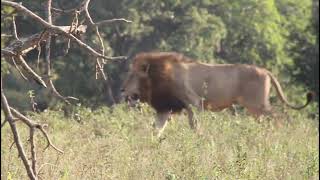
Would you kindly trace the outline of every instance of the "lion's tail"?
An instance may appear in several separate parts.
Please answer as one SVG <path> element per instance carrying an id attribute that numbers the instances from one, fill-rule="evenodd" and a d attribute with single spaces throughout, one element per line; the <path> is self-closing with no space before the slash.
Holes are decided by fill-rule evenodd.
<path id="1" fill-rule="evenodd" d="M 293 109 L 299 110 L 304 108 L 312 101 L 314 97 L 314 93 L 312 92 L 308 92 L 306 96 L 307 101 L 304 105 L 300 106 L 296 106 L 289 104 L 286 98 L 285 97 L 282 89 L 279 82 L 278 81 L 271 73 L 271 72 L 268 71 L 268 74 L 271 79 L 271 82 L 276 89 L 277 93 L 280 97 L 281 101 L 287 105 L 289 107 Z"/>

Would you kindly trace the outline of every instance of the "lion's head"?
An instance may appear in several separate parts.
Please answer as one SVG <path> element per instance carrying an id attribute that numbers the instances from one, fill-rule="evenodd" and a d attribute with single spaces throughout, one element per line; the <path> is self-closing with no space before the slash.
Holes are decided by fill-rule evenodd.
<path id="1" fill-rule="evenodd" d="M 170 111 L 177 112 L 182 110 L 186 106 L 177 96 L 180 90 L 176 88 L 175 82 L 173 79 L 174 64 L 180 63 L 182 56 L 178 54 L 174 53 L 138 53 L 132 61 L 127 77 L 122 86 L 121 91 L 122 98 L 124 98 L 131 106 L 135 105 L 139 101 L 148 103 L 158 111 L 161 112 Z"/>
<path id="2" fill-rule="evenodd" d="M 123 86 L 122 84 L 121 93 L 121 97 L 124 98 L 125 101 L 131 103 L 129 104 L 134 103 L 139 100 L 140 95 L 139 88 L 139 78 L 134 74 L 129 72 L 127 79 L 125 80 Z"/>
<path id="3" fill-rule="evenodd" d="M 121 88 L 121 94 L 122 98 L 131 105 L 135 105 L 137 102 L 142 101 L 147 101 L 145 96 L 146 94 L 146 85 L 148 81 L 148 78 L 149 64 L 141 63 L 140 61 L 137 65 L 136 59 L 138 58 L 134 58 L 133 62 L 130 66 L 130 69 L 124 82 Z"/>

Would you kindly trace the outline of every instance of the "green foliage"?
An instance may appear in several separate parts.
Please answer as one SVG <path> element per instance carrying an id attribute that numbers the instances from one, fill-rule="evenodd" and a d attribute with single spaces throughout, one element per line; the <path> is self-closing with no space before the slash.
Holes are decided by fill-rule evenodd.
<path id="1" fill-rule="evenodd" d="M 12 17 L 8 16 L 9 17 L 5 17 L 1 18 L 1 33 L 8 35 L 12 35 L 13 34 L 7 32 L 10 32 L 8 27 L 11 27 L 11 21 Z M 8 74 L 9 72 L 9 68 L 7 63 L 5 62 L 3 57 L 1 57 L 1 73 L 4 74 Z M 15 15 L 14 10 L 13 8 L 9 7 L 5 7 L 1 8 L 1 14 L 10 14 Z M 6 36 L 2 37 L 1 35 L 1 48 L 4 48 L 6 43 L 7 43 L 9 39 Z"/>
<path id="2" fill-rule="evenodd" d="M 120 104 L 112 108 L 104 107 L 94 110 L 78 105 L 76 112 L 81 119 L 80 124 L 71 118 L 65 118 L 62 111 L 47 111 L 40 114 L 30 112 L 29 117 L 39 122 L 48 124 L 48 132 L 53 143 L 58 147 L 64 150 L 64 154 L 60 155 L 52 149 L 41 151 L 47 145 L 40 133 L 36 135 L 37 155 L 37 161 L 39 165 L 44 164 L 41 171 L 41 177 L 45 179 L 156 179 L 261 179 L 316 179 L 319 175 L 318 127 L 319 123 L 316 119 L 308 117 L 308 113 L 303 113 L 291 110 L 289 112 L 291 124 L 286 117 L 278 119 L 278 121 L 265 119 L 260 123 L 256 122 L 253 118 L 245 115 L 233 116 L 227 111 L 218 113 L 206 112 L 196 112 L 200 127 L 200 134 L 196 134 L 189 128 L 186 114 L 175 115 L 169 123 L 163 134 L 164 138 L 160 143 L 152 134 L 152 124 L 154 120 L 154 111 L 148 106 L 143 106 L 142 111 L 130 109 L 125 104 Z M 1 137 L 1 171 L 2 175 L 16 179 L 26 179 L 26 174 L 23 165 L 17 155 L 16 147 L 9 148 L 13 140 L 9 126 L 5 125 L 2 130 Z M 19 132 L 27 149 L 28 128 L 22 128 L 22 124 L 18 123 Z M 283 125 L 276 126 L 278 122 Z"/>
<path id="3" fill-rule="evenodd" d="M 123 17 L 129 19 L 133 23 L 116 23 L 99 27 L 106 49 L 106 55 L 126 55 L 130 57 L 141 51 L 178 51 L 199 61 L 211 63 L 242 63 L 255 64 L 267 68 L 277 76 L 284 87 L 290 86 L 287 94 L 295 93 L 290 88 L 306 86 L 319 94 L 319 33 L 319 20 L 318 16 L 319 4 L 317 0 L 236 0 L 171 0 L 165 1 L 157 0 L 153 1 L 133 0 L 91 1 L 89 10 L 93 16 L 94 21 Z M 72 46 L 67 56 L 54 59 L 52 63 L 54 82 L 62 95 L 79 97 L 84 106 L 99 106 L 103 104 L 110 104 L 110 99 L 107 94 L 106 83 L 95 79 L 94 59 L 76 46 Z M 110 80 L 110 85 L 116 98 L 119 94 L 119 89 L 130 61 L 124 62 L 107 63 L 104 69 Z M 24 16 L 19 16 L 17 23 L 20 37 L 41 30 L 40 26 L 35 26 Z M 82 40 L 97 48 L 98 40 L 93 31 L 89 31 Z M 23 4 L 43 16 L 44 12 L 38 2 L 28 0 Z M 77 6 L 78 1 L 63 0 L 58 2 L 53 2 L 55 7 L 62 5 L 66 9 Z M 71 23 L 72 17 L 61 16 L 56 19 L 56 24 L 66 25 Z M 67 46 L 58 37 L 52 47 L 52 53 L 58 52 L 62 46 Z M 11 24 L 10 17 L 5 17 L 1 24 L 2 29 L 10 32 Z M 37 53 L 30 53 L 27 58 L 30 65 L 35 67 Z M 8 87 L 9 91 L 25 86 L 19 79 L 9 78 L 20 83 L 15 86 Z M 12 9 L 6 7 L 1 9 L 3 14 L 11 13 Z M 47 94 L 40 90 L 36 89 L 34 94 Z M 2 68 L 1 72 L 8 72 L 8 68 Z M 19 76 L 16 72 L 13 76 Z"/>
<path id="4" fill-rule="evenodd" d="M 282 28 L 281 16 L 279 13 L 274 0 L 266 0 L 260 1 L 246 0 L 244 1 L 229 1 L 219 9 L 218 13 L 226 24 L 228 32 L 228 36 L 223 42 L 221 56 L 227 61 L 235 63 L 246 63 L 255 64 L 271 68 L 275 71 L 281 70 L 285 64 L 290 64 L 290 58 L 288 58 L 284 48 L 286 41 L 285 34 L 287 33 L 285 28 Z"/>

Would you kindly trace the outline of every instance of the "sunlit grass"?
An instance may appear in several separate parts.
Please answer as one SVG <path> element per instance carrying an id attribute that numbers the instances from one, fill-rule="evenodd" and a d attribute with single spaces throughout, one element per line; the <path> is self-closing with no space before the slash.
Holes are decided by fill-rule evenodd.
<path id="1" fill-rule="evenodd" d="M 29 114 L 33 119 L 49 125 L 48 131 L 55 145 L 64 150 L 64 154 L 60 155 L 52 149 L 42 151 L 46 144 L 40 133 L 37 133 L 37 152 L 38 170 L 41 166 L 40 176 L 44 179 L 175 179 L 318 179 L 319 167 L 318 120 L 308 119 L 306 113 L 290 111 L 291 123 L 285 123 L 281 126 L 275 126 L 273 122 L 265 121 L 258 123 L 251 117 L 241 114 L 235 117 L 226 111 L 218 113 L 205 112 L 197 113 L 196 116 L 200 123 L 200 134 L 195 134 L 188 126 L 187 117 L 183 114 L 174 116 L 163 133 L 164 140 L 160 142 L 152 135 L 153 111 L 146 105 L 141 111 L 130 109 L 123 105 L 119 105 L 112 109 L 104 107 L 94 111 L 80 107 L 77 111 L 81 117 L 80 122 L 63 116 L 63 112 L 57 111 L 49 111 L 39 114 Z M 13 179 L 26 179 L 26 173 L 20 159 L 18 158 L 15 146 L 9 149 L 13 141 L 9 126 L 5 125 L 1 134 L 1 177 L 5 179 L 9 176 Z M 28 130 L 21 128 L 20 133 L 26 146 Z"/>

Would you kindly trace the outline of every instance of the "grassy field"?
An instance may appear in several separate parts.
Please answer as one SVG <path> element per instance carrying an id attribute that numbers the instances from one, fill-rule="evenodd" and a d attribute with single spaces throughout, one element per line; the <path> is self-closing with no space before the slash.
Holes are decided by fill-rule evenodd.
<path id="1" fill-rule="evenodd" d="M 319 165 L 318 120 L 311 119 L 304 113 L 290 110 L 291 123 L 289 125 L 284 118 L 281 126 L 276 126 L 266 119 L 259 124 L 252 118 L 246 115 L 233 116 L 227 111 L 218 113 L 204 112 L 196 114 L 200 124 L 201 135 L 196 134 L 189 128 L 186 116 L 182 114 L 173 117 L 163 134 L 165 139 L 160 142 L 152 137 L 153 110 L 145 106 L 142 112 L 128 108 L 123 105 L 119 105 L 112 110 L 105 107 L 94 111 L 84 108 L 79 108 L 77 112 L 81 118 L 80 122 L 70 118 L 65 118 L 62 111 L 49 111 L 39 114 L 30 114 L 29 116 L 38 121 L 49 125 L 48 130 L 52 140 L 56 146 L 64 150 L 64 154 L 59 154 L 51 148 L 43 152 L 46 142 L 39 132 L 37 132 L 37 158 L 41 179 L 70 179 L 74 180 L 83 179 L 138 179 L 165 179 L 169 180 L 182 179 L 262 179 L 318 179 L 319 173 Z M 27 179 L 26 173 L 21 161 L 18 157 L 15 145 L 10 149 L 13 139 L 7 123 L 1 133 L 1 179 Z M 18 123 L 23 141 L 26 145 L 28 131 Z"/>

